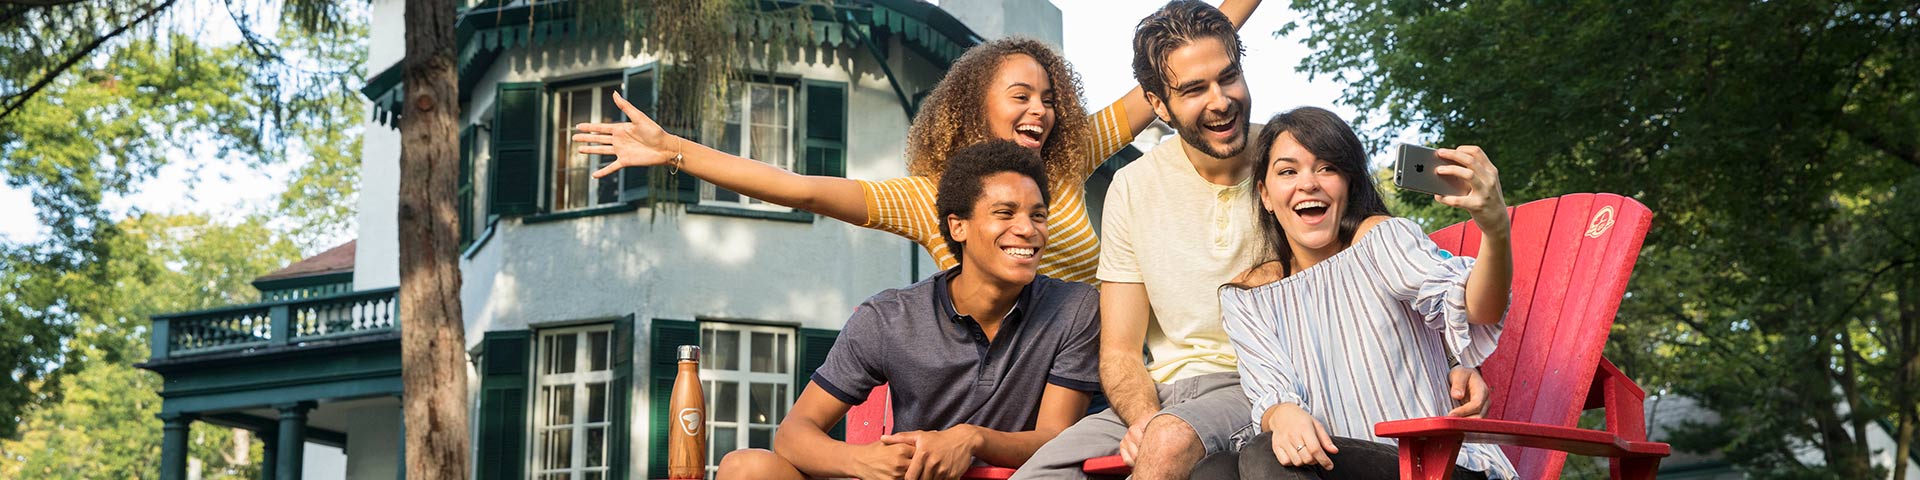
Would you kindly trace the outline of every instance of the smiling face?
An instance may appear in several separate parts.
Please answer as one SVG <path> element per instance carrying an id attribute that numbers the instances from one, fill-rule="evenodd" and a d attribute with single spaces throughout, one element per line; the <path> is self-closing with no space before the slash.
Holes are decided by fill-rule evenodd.
<path id="1" fill-rule="evenodd" d="M 953 240 L 962 243 L 961 264 L 968 269 L 1009 285 L 1025 285 L 1033 280 L 1047 241 L 1047 204 L 1039 186 L 1031 177 L 1013 172 L 1000 172 L 981 178 L 981 192 L 968 218 L 951 215 L 947 219 Z"/>
<path id="2" fill-rule="evenodd" d="M 1296 259 L 1323 259 L 1342 248 L 1339 232 L 1341 215 L 1347 207 L 1349 183 L 1332 162 L 1320 160 L 1296 139 L 1291 132 L 1283 132 L 1275 139 L 1265 158 L 1267 168 L 1264 176 L 1256 180 L 1262 206 L 1275 217 L 1283 231 Z"/>
<path id="3" fill-rule="evenodd" d="M 986 90 L 984 115 L 992 137 L 1016 142 L 1020 146 L 1038 153 L 1053 131 L 1055 120 L 1055 93 L 1044 67 L 1032 57 L 1024 54 L 1008 55 L 1001 63 Z"/>
<path id="4" fill-rule="evenodd" d="M 1239 64 L 1225 42 L 1211 37 L 1198 39 L 1167 54 L 1165 63 L 1165 98 L 1149 95 L 1157 114 L 1171 125 L 1188 145 L 1216 158 L 1228 158 L 1240 155 L 1247 143 L 1249 92 Z"/>

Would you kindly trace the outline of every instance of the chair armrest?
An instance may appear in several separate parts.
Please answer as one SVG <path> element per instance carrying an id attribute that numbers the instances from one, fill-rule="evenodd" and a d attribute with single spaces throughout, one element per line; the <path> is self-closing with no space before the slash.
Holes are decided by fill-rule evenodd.
<path id="1" fill-rule="evenodd" d="M 1132 467 L 1126 464 L 1120 455 L 1113 455 L 1102 457 L 1098 457 L 1087 460 L 1083 463 L 1083 471 L 1088 474 L 1103 475 L 1127 475 L 1132 473 Z"/>
<path id="2" fill-rule="evenodd" d="M 992 466 L 978 466 L 970 468 L 964 473 L 962 478 L 966 480 L 1007 480 L 1016 470 L 1008 468 Z"/>
<path id="3" fill-rule="evenodd" d="M 1605 410 L 1605 430 L 1630 441 L 1647 441 L 1644 405 L 1645 392 L 1612 363 L 1603 357 L 1599 363 L 1584 408 L 1589 410 L 1599 408 Z"/>
<path id="4" fill-rule="evenodd" d="M 1486 443 L 1548 449 L 1583 455 L 1617 458 L 1624 457 L 1664 457 L 1671 454 L 1670 445 L 1663 443 L 1628 440 L 1609 432 L 1500 420 L 1448 417 L 1431 417 L 1376 423 L 1375 431 L 1376 436 L 1399 439 L 1403 442 L 1431 437 L 1460 437 L 1466 443 Z"/>

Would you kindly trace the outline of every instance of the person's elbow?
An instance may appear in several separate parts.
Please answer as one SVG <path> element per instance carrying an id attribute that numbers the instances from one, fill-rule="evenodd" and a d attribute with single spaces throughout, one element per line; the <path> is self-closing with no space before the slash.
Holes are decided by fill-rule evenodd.
<path id="1" fill-rule="evenodd" d="M 1130 370 L 1136 368 L 1144 370 L 1145 366 L 1144 357 L 1137 347 L 1132 349 L 1113 347 L 1103 347 L 1100 351 L 1097 366 L 1104 383 L 1107 377 L 1121 373 L 1126 370 Z"/>
<path id="2" fill-rule="evenodd" d="M 1489 308 L 1479 311 L 1469 312 L 1467 319 L 1469 324 L 1487 326 L 1501 324 L 1505 317 L 1507 310 L 1506 305 L 1502 305 L 1497 308 Z"/>
<path id="3" fill-rule="evenodd" d="M 805 437 L 817 435 L 825 435 L 825 429 L 799 415 L 790 415 L 781 422 L 779 427 L 775 432 L 772 447 L 775 452 L 791 449 L 782 449 L 781 445 L 807 441 Z"/>

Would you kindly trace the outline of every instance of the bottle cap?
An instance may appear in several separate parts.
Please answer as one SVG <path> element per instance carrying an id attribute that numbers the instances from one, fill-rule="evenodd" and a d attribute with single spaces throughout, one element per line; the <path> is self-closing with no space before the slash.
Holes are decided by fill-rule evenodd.
<path id="1" fill-rule="evenodd" d="M 677 355 L 678 361 L 698 361 L 700 354 L 700 347 L 695 345 L 682 345 L 677 347 Z"/>

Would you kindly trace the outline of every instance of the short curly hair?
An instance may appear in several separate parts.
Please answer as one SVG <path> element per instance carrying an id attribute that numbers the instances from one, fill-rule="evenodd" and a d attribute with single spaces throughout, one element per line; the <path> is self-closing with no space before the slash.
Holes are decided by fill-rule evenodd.
<path id="1" fill-rule="evenodd" d="M 1051 204 L 1051 190 L 1048 183 L 1049 172 L 1037 156 L 1030 150 L 1008 140 L 990 140 L 962 148 L 950 156 L 945 174 L 940 179 L 937 187 L 935 204 L 940 233 L 957 262 L 963 261 L 963 242 L 955 241 L 946 218 L 951 214 L 963 219 L 971 218 L 974 207 L 983 193 L 985 178 L 996 174 L 1009 172 L 1029 177 L 1039 186 L 1043 203 Z"/>
<path id="2" fill-rule="evenodd" d="M 1040 152 L 1046 170 L 1053 178 L 1065 181 L 1088 161 L 1092 128 L 1081 100 L 1081 83 L 1062 56 L 1045 44 L 1033 39 L 1017 36 L 994 40 L 972 47 L 952 64 L 946 75 L 925 100 L 910 128 L 906 150 L 910 173 L 938 181 L 948 167 L 948 158 L 960 148 L 993 139 L 988 124 L 982 118 L 991 83 L 1005 60 L 1015 55 L 1026 55 L 1039 63 L 1047 74 L 1053 90 L 1055 123 Z"/>
<path id="3" fill-rule="evenodd" d="M 1145 92 L 1162 99 L 1167 98 L 1166 86 L 1166 57 L 1175 50 L 1205 38 L 1219 39 L 1231 53 L 1233 64 L 1239 65 L 1244 52 L 1244 47 L 1230 18 L 1216 8 L 1198 0 L 1174 0 L 1144 19 L 1137 25 L 1133 43 L 1132 69 L 1137 82 Z"/>

